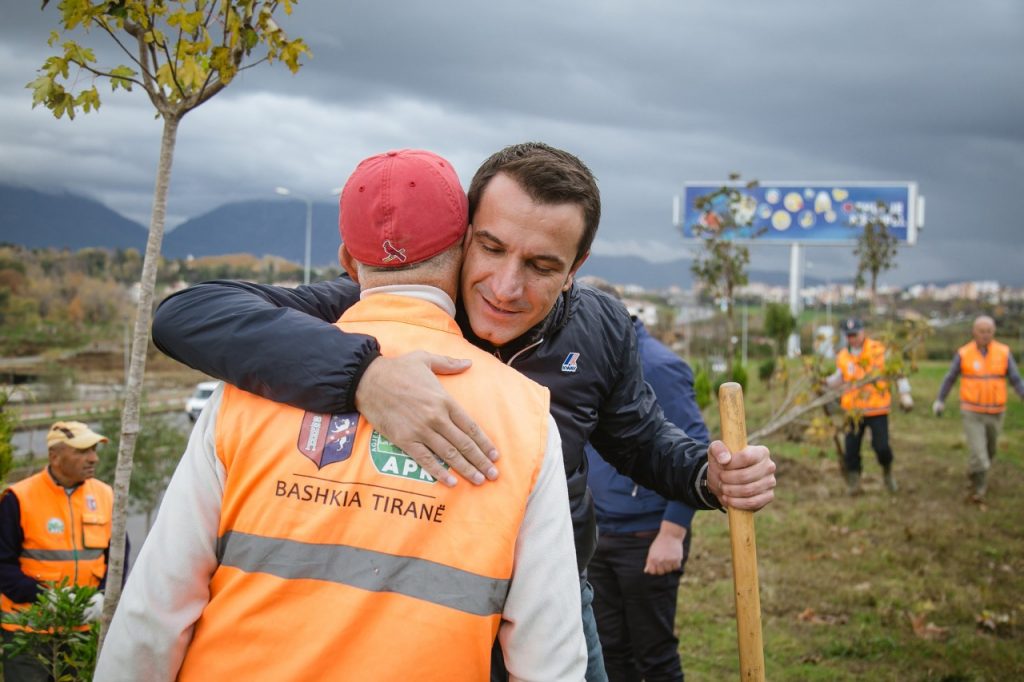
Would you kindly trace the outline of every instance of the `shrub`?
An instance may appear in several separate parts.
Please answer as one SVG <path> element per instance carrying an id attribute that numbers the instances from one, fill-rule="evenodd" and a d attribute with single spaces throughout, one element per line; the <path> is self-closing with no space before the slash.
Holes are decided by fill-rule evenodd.
<path id="1" fill-rule="evenodd" d="M 81 629 L 86 608 L 97 590 L 92 587 L 69 587 L 67 577 L 61 583 L 41 592 L 36 602 L 23 610 L 4 616 L 4 621 L 31 629 L 13 631 L 11 641 L 3 645 L 5 658 L 25 654 L 36 658 L 49 674 L 50 678 L 59 682 L 91 679 L 97 656 L 99 622 L 93 623 L 86 629 Z"/>
<path id="2" fill-rule="evenodd" d="M 747 389 L 748 379 L 748 373 L 746 367 L 738 361 L 733 363 L 731 381 L 738 383 L 743 389 Z"/>
<path id="3" fill-rule="evenodd" d="M 701 366 L 697 371 L 695 376 L 694 385 L 695 395 L 698 406 L 703 409 L 712 403 L 711 392 L 712 388 L 709 373 L 707 367 Z"/>

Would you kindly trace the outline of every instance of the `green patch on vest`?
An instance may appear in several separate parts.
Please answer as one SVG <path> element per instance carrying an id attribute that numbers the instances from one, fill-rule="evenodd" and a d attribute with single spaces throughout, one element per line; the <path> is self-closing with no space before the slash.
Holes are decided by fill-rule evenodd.
<path id="1" fill-rule="evenodd" d="M 371 433 L 369 446 L 371 459 L 377 471 L 383 474 L 433 484 L 436 480 L 401 449 L 392 443 L 376 430 Z M 442 466 L 449 468 L 447 464 L 441 462 Z"/>

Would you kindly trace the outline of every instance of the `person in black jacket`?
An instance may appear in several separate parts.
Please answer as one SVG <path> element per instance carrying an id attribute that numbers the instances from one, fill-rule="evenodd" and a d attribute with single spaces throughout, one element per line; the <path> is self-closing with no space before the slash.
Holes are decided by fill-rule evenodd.
<path id="1" fill-rule="evenodd" d="M 760 509 L 774 499 L 775 465 L 767 448 L 753 445 L 733 454 L 719 441 L 709 444 L 691 439 L 666 420 L 643 376 L 632 323 L 623 305 L 602 292 L 576 285 L 573 277 L 588 255 L 600 218 L 600 197 L 593 175 L 577 157 L 539 142 L 509 146 L 488 158 L 475 175 L 469 189 L 470 239 L 464 260 L 457 318 L 467 338 L 551 390 L 552 410 L 562 438 L 579 567 L 582 575 L 596 545 L 596 525 L 589 491 L 584 446 L 590 440 L 621 473 L 671 499 L 679 499 L 696 508 Z M 466 363 L 423 353 L 383 359 L 373 338 L 342 334 L 331 324 L 358 296 L 358 286 L 345 277 L 292 290 L 228 281 L 203 283 L 172 295 L 161 304 L 154 319 L 154 341 L 163 352 L 195 368 L 266 397 L 312 411 L 328 413 L 357 410 L 437 479 L 454 486 L 453 469 L 478 485 L 497 476 L 497 456 L 489 440 L 440 387 L 432 372 L 459 372 Z M 600 667 L 600 650 L 593 622 L 589 585 L 582 579 L 590 659 Z M 603 670 L 592 670 L 587 679 L 604 679 Z"/>

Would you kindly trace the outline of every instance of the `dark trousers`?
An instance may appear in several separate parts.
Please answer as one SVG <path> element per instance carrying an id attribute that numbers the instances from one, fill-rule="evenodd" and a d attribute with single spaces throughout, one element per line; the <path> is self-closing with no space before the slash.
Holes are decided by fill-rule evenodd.
<path id="1" fill-rule="evenodd" d="M 857 424 L 852 420 L 848 420 L 845 438 L 845 465 L 847 471 L 861 471 L 861 444 L 865 429 L 870 428 L 871 432 L 871 445 L 876 455 L 877 461 L 884 469 L 889 467 L 893 461 L 893 454 L 889 445 L 888 430 L 888 414 L 861 418 Z"/>
<path id="2" fill-rule="evenodd" d="M 597 622 L 609 682 L 659 682 L 666 681 L 681 682 L 684 678 L 678 651 L 679 643 L 674 631 L 679 582 L 684 571 L 680 570 L 661 576 L 647 575 L 642 572 L 653 537 L 605 536 L 600 537 L 596 552 L 588 568 L 588 574 L 595 591 L 593 606 Z"/>

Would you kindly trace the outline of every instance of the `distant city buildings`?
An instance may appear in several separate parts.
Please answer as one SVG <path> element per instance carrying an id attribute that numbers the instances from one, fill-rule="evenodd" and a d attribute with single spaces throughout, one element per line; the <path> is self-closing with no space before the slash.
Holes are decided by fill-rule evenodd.
<path id="1" fill-rule="evenodd" d="M 907 287 L 879 286 L 878 295 L 883 299 L 897 299 L 902 302 L 941 303 L 955 301 L 973 301 L 985 305 L 993 305 L 1024 301 L 1024 288 L 1004 286 L 993 279 L 939 284 L 917 284 Z M 667 307 L 675 311 L 675 325 L 684 325 L 713 318 L 720 308 L 701 301 L 699 284 L 688 290 L 677 286 L 657 291 L 646 290 L 638 284 L 618 285 L 631 313 L 641 318 L 648 327 L 657 324 L 657 306 L 651 303 L 652 296 L 662 299 Z M 870 294 L 866 286 L 856 289 L 850 283 L 830 283 L 803 287 L 799 293 L 803 308 L 823 308 L 827 310 L 832 306 L 846 306 L 869 300 Z M 749 303 L 789 303 L 789 287 L 785 285 L 751 282 L 737 290 L 735 299 Z"/>

